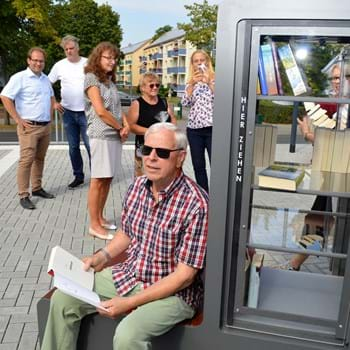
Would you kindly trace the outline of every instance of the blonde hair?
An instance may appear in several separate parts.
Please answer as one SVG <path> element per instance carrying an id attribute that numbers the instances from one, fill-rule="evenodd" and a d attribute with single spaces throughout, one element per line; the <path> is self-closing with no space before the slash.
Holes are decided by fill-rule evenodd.
<path id="1" fill-rule="evenodd" d="M 197 67 L 194 66 L 193 62 L 193 58 L 196 54 L 200 53 L 201 54 L 205 57 L 207 69 L 209 74 L 209 78 L 212 79 L 214 79 L 215 75 L 214 69 L 213 67 L 211 58 L 207 52 L 201 49 L 198 49 L 192 53 L 190 60 L 190 66 L 189 77 L 188 81 L 191 81 L 195 72 Z"/>
<path id="2" fill-rule="evenodd" d="M 139 88 L 141 92 L 142 93 L 143 93 L 142 88 L 146 83 L 146 80 L 151 81 L 157 81 L 155 82 L 160 83 L 159 76 L 157 74 L 148 71 L 141 75 L 139 82 Z"/>

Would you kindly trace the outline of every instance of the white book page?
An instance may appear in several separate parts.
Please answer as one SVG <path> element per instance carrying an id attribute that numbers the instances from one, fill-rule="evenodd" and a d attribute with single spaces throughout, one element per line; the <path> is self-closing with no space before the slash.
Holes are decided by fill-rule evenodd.
<path id="1" fill-rule="evenodd" d="M 49 262 L 48 269 L 49 274 L 52 270 L 54 276 L 58 273 L 68 279 L 88 289 L 92 290 L 94 281 L 94 272 L 92 268 L 87 271 L 83 269 L 84 264 L 81 260 L 59 246 L 57 246 L 52 249 Z"/>
<path id="2" fill-rule="evenodd" d="M 54 280 L 54 286 L 60 290 L 64 293 L 83 301 L 105 311 L 109 311 L 100 305 L 101 301 L 97 293 L 87 289 L 64 277 L 58 273 L 55 273 Z"/>

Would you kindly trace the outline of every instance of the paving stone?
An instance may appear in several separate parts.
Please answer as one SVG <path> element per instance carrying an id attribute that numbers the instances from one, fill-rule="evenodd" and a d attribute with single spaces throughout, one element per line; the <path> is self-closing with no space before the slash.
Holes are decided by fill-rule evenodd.
<path id="1" fill-rule="evenodd" d="M 26 306 L 31 305 L 32 300 L 33 298 L 34 292 L 32 291 L 24 291 L 22 290 L 17 299 L 16 306 Z"/>
<path id="2" fill-rule="evenodd" d="M 10 318 L 9 314 L 8 316 L 0 315 L 0 332 L 3 333 L 6 329 L 10 319 Z"/>
<path id="3" fill-rule="evenodd" d="M 10 343 L 17 342 L 21 337 L 24 325 L 23 323 L 21 324 L 12 324 L 9 326 L 5 332 L 2 342 L 5 343 Z"/>
<path id="4" fill-rule="evenodd" d="M 36 331 L 31 331 L 33 332 L 23 332 L 21 337 L 19 345 L 18 350 L 24 350 L 35 349 L 38 340 L 38 336 Z"/>
<path id="5" fill-rule="evenodd" d="M 12 342 L 14 343 L 0 344 L 0 350 L 17 350 L 17 342 Z M 27 350 L 29 350 L 28 348 Z"/>

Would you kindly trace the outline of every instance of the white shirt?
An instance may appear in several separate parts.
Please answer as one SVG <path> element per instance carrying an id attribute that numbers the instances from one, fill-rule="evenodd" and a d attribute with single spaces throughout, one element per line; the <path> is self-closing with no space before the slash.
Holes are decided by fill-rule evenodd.
<path id="1" fill-rule="evenodd" d="M 43 72 L 38 77 L 28 66 L 28 68 L 13 75 L 1 92 L 1 95 L 9 98 L 14 101 L 16 110 L 20 117 L 23 119 L 42 122 L 51 121 L 51 97 L 54 95 L 52 86 L 47 76 Z"/>
<path id="2" fill-rule="evenodd" d="M 77 112 L 78 111 L 84 111 L 84 68 L 88 59 L 84 57 L 80 57 L 80 60 L 77 62 L 71 62 L 66 58 L 59 61 L 53 66 L 48 76 L 51 82 L 54 83 L 59 80 L 61 81 L 61 105 L 66 109 Z"/>

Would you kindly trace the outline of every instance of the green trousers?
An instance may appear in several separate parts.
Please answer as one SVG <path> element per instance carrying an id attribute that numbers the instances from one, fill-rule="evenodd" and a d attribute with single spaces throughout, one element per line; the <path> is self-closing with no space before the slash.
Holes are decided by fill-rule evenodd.
<path id="1" fill-rule="evenodd" d="M 182 321 L 194 317 L 194 310 L 181 299 L 175 296 L 166 298 L 145 304 L 139 307 L 123 318 L 117 325 L 113 340 L 113 350 L 150 350 L 152 347 L 151 342 L 152 338 L 160 335 L 170 330 L 173 326 Z M 97 312 L 95 307 L 76 299 L 56 290 L 51 299 L 50 308 L 41 350 L 72 350 L 76 348 L 81 319 L 86 315 Z M 95 274 L 95 285 L 94 289 L 100 296 L 103 301 L 112 298 L 116 295 L 116 290 L 112 278 L 111 269 L 106 269 L 101 272 Z M 138 285 L 125 296 L 137 294 L 142 288 Z"/>

